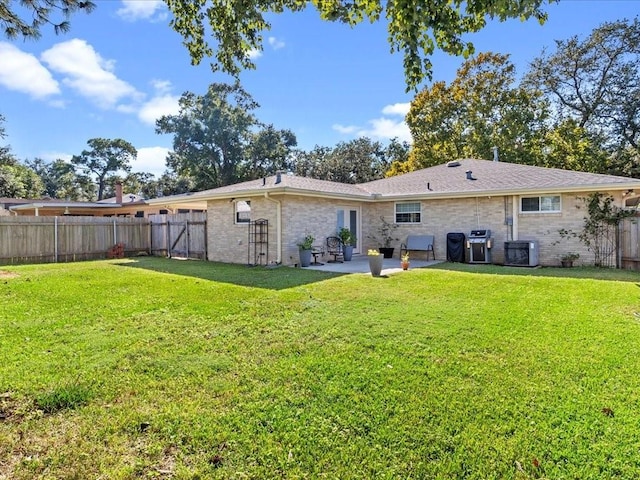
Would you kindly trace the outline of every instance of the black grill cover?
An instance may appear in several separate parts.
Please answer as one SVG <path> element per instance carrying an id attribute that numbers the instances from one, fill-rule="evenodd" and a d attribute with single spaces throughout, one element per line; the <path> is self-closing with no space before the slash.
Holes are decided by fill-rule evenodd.
<path id="1" fill-rule="evenodd" d="M 465 262 L 465 233 L 447 233 L 447 261 L 454 262 Z"/>

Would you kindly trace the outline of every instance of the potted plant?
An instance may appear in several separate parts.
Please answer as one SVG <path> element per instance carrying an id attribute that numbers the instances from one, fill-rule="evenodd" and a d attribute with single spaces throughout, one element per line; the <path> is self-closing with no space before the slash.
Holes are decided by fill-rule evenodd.
<path id="1" fill-rule="evenodd" d="M 561 257 L 561 263 L 562 267 L 567 268 L 569 268 L 573 266 L 573 262 L 579 258 L 581 256 L 577 253 L 573 252 L 569 252 L 567 253 Z"/>
<path id="2" fill-rule="evenodd" d="M 377 230 L 377 233 L 369 237 L 378 242 L 379 246 L 378 250 L 383 254 L 384 258 L 392 258 L 393 256 L 394 249 L 391 245 L 393 241 L 399 241 L 399 239 L 394 236 L 394 231 L 399 225 L 388 222 L 381 215 L 381 223 Z"/>
<path id="3" fill-rule="evenodd" d="M 300 263 L 301 267 L 307 267 L 311 264 L 311 260 L 313 243 L 315 239 L 312 234 L 307 234 L 301 242 L 297 244 L 299 251 Z"/>
<path id="4" fill-rule="evenodd" d="M 407 251 L 406 253 L 401 256 L 401 266 L 403 270 L 408 270 L 409 266 L 409 255 Z"/>
<path id="5" fill-rule="evenodd" d="M 357 240 L 355 235 L 346 227 L 343 227 L 338 231 L 337 236 L 341 239 L 343 251 L 343 256 L 345 261 L 351 261 L 354 247 Z"/>
<path id="6" fill-rule="evenodd" d="M 373 249 L 369 249 L 367 253 L 369 262 L 369 265 L 372 276 L 377 277 L 381 275 L 382 268 L 383 262 L 383 254 L 377 250 Z"/>

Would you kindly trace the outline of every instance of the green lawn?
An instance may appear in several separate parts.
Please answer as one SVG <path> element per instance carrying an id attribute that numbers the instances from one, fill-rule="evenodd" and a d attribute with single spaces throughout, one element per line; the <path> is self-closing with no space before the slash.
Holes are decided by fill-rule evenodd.
<path id="1" fill-rule="evenodd" d="M 291 268 L 268 269 L 142 257 L 138 259 L 4 268 L 0 287 L 0 479 L 254 478 L 401 479 L 530 479 L 640 478 L 640 317 L 640 274 L 584 269 L 524 269 L 445 264 L 436 268 L 408 270 L 382 279 L 363 274 L 343 276 Z"/>

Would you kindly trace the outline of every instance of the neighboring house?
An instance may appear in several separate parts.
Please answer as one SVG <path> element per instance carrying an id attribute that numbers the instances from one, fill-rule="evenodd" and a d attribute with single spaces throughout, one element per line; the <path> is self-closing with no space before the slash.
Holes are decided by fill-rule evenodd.
<path id="1" fill-rule="evenodd" d="M 143 197 L 133 194 L 123 194 L 121 187 L 116 186 L 116 196 L 94 202 L 81 202 L 50 199 L 34 200 L 16 200 L 7 207 L 9 213 L 16 215 L 47 216 L 103 216 L 135 217 L 144 218 L 154 214 L 183 213 L 183 209 L 171 206 L 161 207 L 150 205 Z M 204 202 L 199 205 L 191 206 L 187 211 L 199 208 L 202 212 L 206 206 Z"/>
<path id="2" fill-rule="evenodd" d="M 350 228 L 357 236 L 356 254 L 381 246 L 373 240 L 382 218 L 399 226 L 394 231 L 396 254 L 409 233 L 435 235 L 435 258 L 446 260 L 447 234 L 460 232 L 467 235 L 473 230 L 490 228 L 492 239 L 492 263 L 504 263 L 504 242 L 514 240 L 536 240 L 539 246 L 539 260 L 541 265 L 558 265 L 561 256 L 569 250 L 581 253 L 581 262 L 588 263 L 592 256 L 576 238 L 562 239 L 559 229 L 581 231 L 586 213 L 582 199 L 594 191 L 610 194 L 618 206 L 635 205 L 640 191 L 640 180 L 628 178 L 473 159 L 465 159 L 401 175 L 356 185 L 338 183 L 282 174 L 191 194 L 167 197 L 148 201 L 150 205 L 170 204 L 175 207 L 207 201 L 208 260 L 243 264 L 254 257 L 254 221 L 262 219 L 268 221 L 267 240 L 258 247 L 266 249 L 260 263 L 296 264 L 299 260 L 297 245 L 307 233 L 313 235 L 320 246 L 342 226 Z"/>

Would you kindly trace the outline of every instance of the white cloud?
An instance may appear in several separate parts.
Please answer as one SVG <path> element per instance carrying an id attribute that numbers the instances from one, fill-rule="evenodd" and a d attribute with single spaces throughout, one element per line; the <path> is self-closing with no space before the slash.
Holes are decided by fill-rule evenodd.
<path id="1" fill-rule="evenodd" d="M 123 7 L 117 10 L 117 15 L 121 17 L 123 20 L 133 22 L 139 20 L 149 20 L 156 21 L 165 19 L 167 15 L 164 9 L 164 2 L 161 0 L 122 0 Z"/>
<path id="2" fill-rule="evenodd" d="M 369 127 L 361 127 L 352 125 L 346 126 L 339 124 L 335 124 L 331 127 L 339 133 L 356 137 L 368 137 L 375 140 L 390 140 L 395 137 L 400 141 L 412 142 L 412 138 L 408 126 L 403 120 L 392 119 L 384 117 L 367 121 Z M 382 114 L 390 116 L 400 116 L 404 117 L 409 112 L 410 103 L 397 103 L 383 107 Z"/>
<path id="3" fill-rule="evenodd" d="M 361 127 L 353 126 L 346 126 L 339 124 L 335 124 L 333 125 L 332 126 L 333 130 L 343 134 L 352 134 L 357 132 L 360 128 Z"/>
<path id="4" fill-rule="evenodd" d="M 270 36 L 272 37 L 268 37 L 268 42 L 271 47 L 275 50 L 277 50 L 285 47 L 285 42 L 277 39 L 276 37 Z"/>
<path id="5" fill-rule="evenodd" d="M 386 118 L 380 118 L 369 121 L 371 128 L 360 131 L 358 136 L 365 136 L 377 139 L 389 140 L 395 138 L 402 142 L 402 141 L 411 142 L 412 138 L 407 124 L 403 121 L 397 121 Z"/>
<path id="6" fill-rule="evenodd" d="M 137 172 L 146 172 L 154 174 L 157 177 L 161 175 L 166 169 L 166 164 L 165 164 L 167 155 L 170 151 L 170 149 L 163 147 L 145 147 L 137 149 L 137 159 L 132 164 L 132 171 Z"/>
<path id="7" fill-rule="evenodd" d="M 167 93 L 172 90 L 172 85 L 170 81 L 166 80 L 155 79 L 151 81 L 151 84 L 155 91 L 159 94 L 163 94 Z"/>
<path id="8" fill-rule="evenodd" d="M 179 97 L 170 95 L 161 95 L 153 98 L 147 102 L 144 103 L 138 112 L 138 118 L 144 123 L 151 125 L 155 125 L 156 120 L 165 115 L 177 115 L 179 112 Z"/>
<path id="9" fill-rule="evenodd" d="M 398 103 L 385 106 L 382 110 L 382 113 L 386 115 L 397 115 L 406 116 L 409 112 L 411 104 L 409 102 L 405 103 Z"/>
<path id="10" fill-rule="evenodd" d="M 128 83 L 118 78 L 113 72 L 115 65 L 115 61 L 103 59 L 85 40 L 73 39 L 55 45 L 41 54 L 41 58 L 51 69 L 64 75 L 63 83 L 75 90 L 81 95 L 89 99 L 102 108 L 107 109 L 113 108 L 120 102 L 124 100 L 139 100 L 144 96 Z"/>
<path id="11" fill-rule="evenodd" d="M 46 151 L 35 156 L 42 159 L 47 162 L 51 162 L 55 161 L 59 159 L 69 162 L 73 155 L 68 153 L 62 152 L 50 151 Z"/>
<path id="12" fill-rule="evenodd" d="M 247 52 L 248 57 L 252 60 L 256 59 L 262 56 L 262 51 L 257 49 L 252 49 Z"/>
<path id="13" fill-rule="evenodd" d="M 27 94 L 33 98 L 41 99 L 60 93 L 59 83 L 52 77 L 50 72 L 44 67 L 34 55 L 22 51 L 8 42 L 0 42 L 0 84 L 11 90 L 21 92 Z"/>

